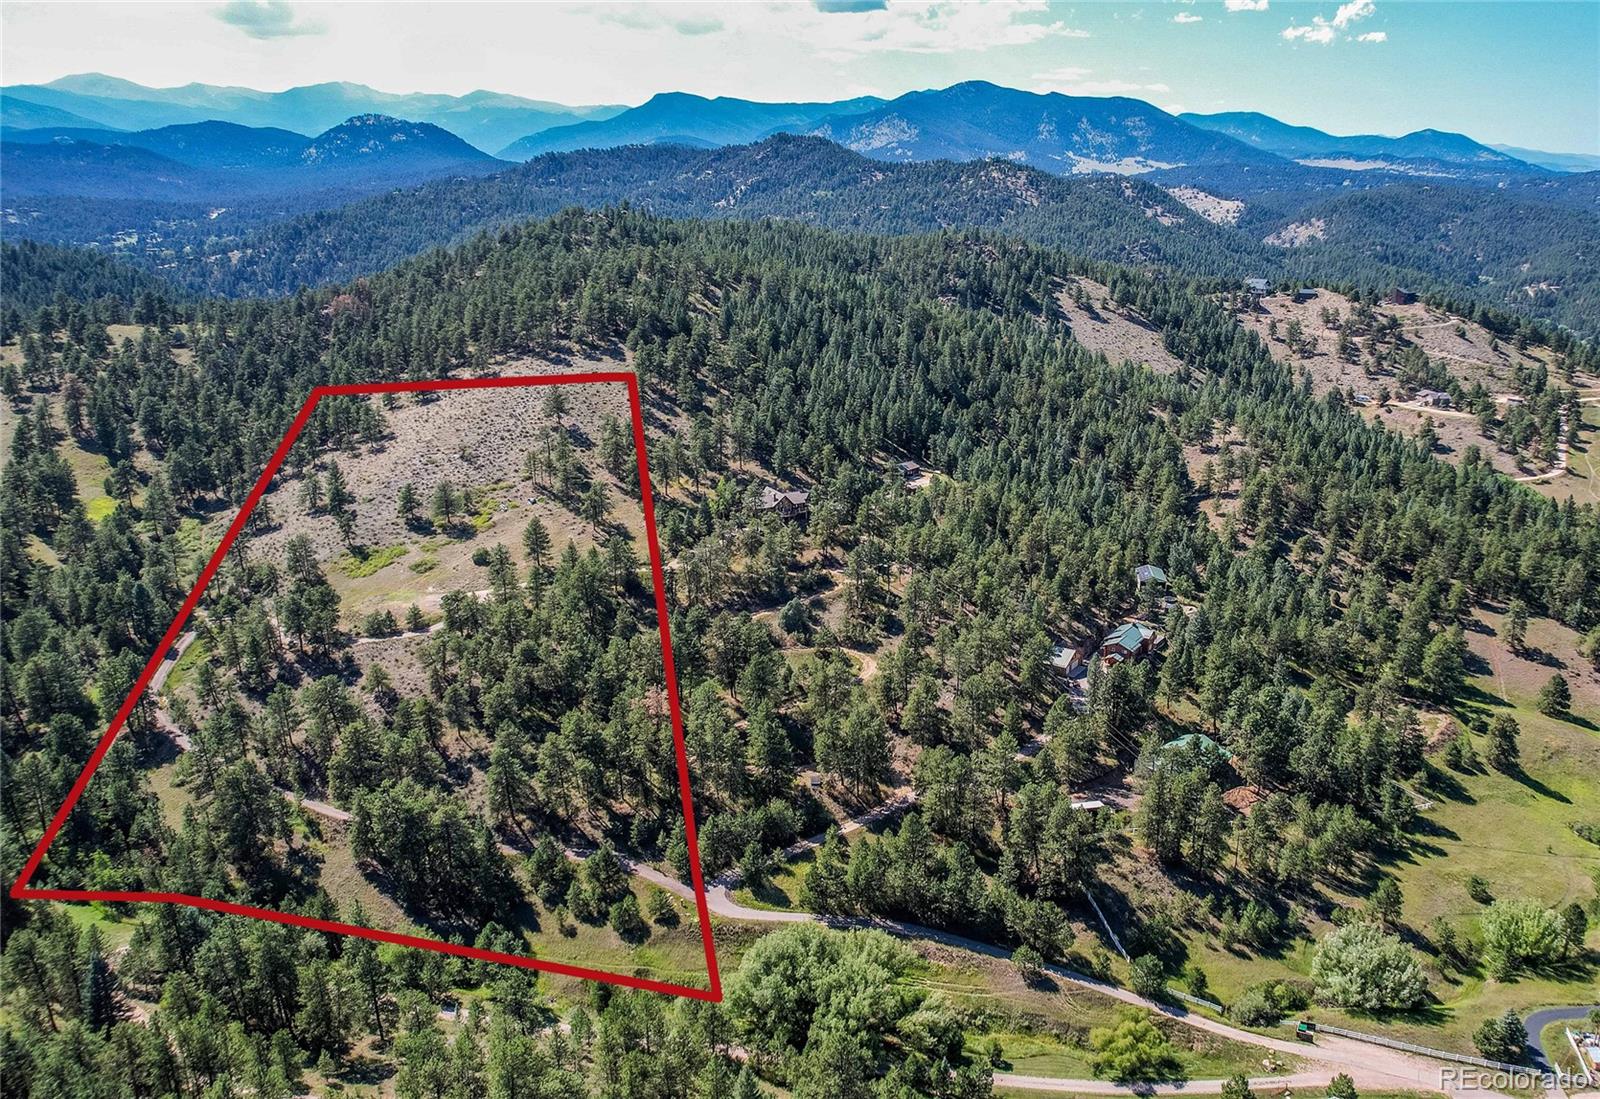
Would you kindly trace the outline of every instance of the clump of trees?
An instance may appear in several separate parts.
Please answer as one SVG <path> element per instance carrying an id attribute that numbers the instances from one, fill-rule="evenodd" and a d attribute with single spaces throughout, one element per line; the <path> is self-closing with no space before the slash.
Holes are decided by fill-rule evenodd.
<path id="1" fill-rule="evenodd" d="M 1336 1006 L 1376 1013 L 1405 1010 L 1419 1006 L 1427 997 L 1427 981 L 1416 955 L 1403 941 L 1370 923 L 1354 922 L 1327 934 L 1319 943 L 1313 958 L 1311 974 L 1319 999 Z"/>

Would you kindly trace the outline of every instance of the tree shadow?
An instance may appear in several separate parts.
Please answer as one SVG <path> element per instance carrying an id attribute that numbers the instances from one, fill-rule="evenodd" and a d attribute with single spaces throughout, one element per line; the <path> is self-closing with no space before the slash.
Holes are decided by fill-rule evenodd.
<path id="1" fill-rule="evenodd" d="M 1551 788 L 1544 783 L 1532 776 L 1519 766 L 1513 772 L 1508 772 L 1508 776 L 1535 793 L 1563 804 L 1571 804 L 1571 799 L 1565 795 Z"/>
<path id="2" fill-rule="evenodd" d="M 1450 770 L 1436 766 L 1430 762 L 1425 765 L 1425 775 L 1420 785 L 1430 793 L 1441 798 L 1470 805 L 1476 803 L 1476 799 Z"/>

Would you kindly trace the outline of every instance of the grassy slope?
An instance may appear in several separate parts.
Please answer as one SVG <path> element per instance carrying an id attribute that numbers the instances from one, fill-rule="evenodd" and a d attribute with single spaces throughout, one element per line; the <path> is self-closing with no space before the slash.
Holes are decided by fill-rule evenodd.
<path id="1" fill-rule="evenodd" d="M 1415 942 L 1437 916 L 1445 918 L 1466 938 L 1476 937 L 1480 905 L 1468 896 L 1465 883 L 1475 874 L 1488 880 L 1497 896 L 1530 895 L 1552 906 L 1593 898 L 1600 850 L 1571 832 L 1570 821 L 1600 817 L 1600 733 L 1594 727 L 1600 717 L 1600 683 L 1579 665 L 1573 632 L 1548 620 L 1536 620 L 1529 627 L 1528 646 L 1557 654 L 1575 691 L 1575 721 L 1555 720 L 1536 712 L 1533 698 L 1553 669 L 1513 654 L 1495 636 L 1469 633 L 1470 646 L 1480 659 L 1471 681 L 1472 701 L 1459 713 L 1509 711 L 1521 725 L 1523 774 L 1511 777 L 1486 768 L 1470 774 L 1445 771 L 1456 787 L 1424 814 L 1429 824 L 1410 850 L 1381 867 L 1402 886 L 1406 932 Z M 1439 1002 L 1427 1011 L 1386 1019 L 1361 1018 L 1319 1007 L 1314 1017 L 1433 1045 L 1474 1053 L 1470 1034 L 1483 1019 L 1512 1007 L 1522 1012 L 1541 1006 L 1576 1002 L 1590 996 L 1598 978 L 1594 949 L 1600 945 L 1600 927 L 1589 935 L 1590 958 L 1504 983 L 1476 974 L 1430 972 L 1432 989 Z M 1193 932 L 1186 937 L 1190 960 L 1204 969 L 1214 990 L 1226 1003 L 1251 984 L 1278 976 L 1309 977 L 1314 940 L 1299 938 L 1276 958 L 1227 951 L 1205 933 Z M 1355 908 L 1363 905 L 1365 888 L 1328 891 L 1336 902 Z M 1486 610 L 1481 619 L 1496 628 L 1503 616 Z M 1328 925 L 1313 920 L 1313 934 L 1326 933 Z"/>

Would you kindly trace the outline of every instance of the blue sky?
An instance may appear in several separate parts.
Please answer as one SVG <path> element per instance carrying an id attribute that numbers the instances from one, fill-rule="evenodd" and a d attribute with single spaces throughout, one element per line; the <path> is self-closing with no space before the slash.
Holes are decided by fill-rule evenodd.
<path id="1" fill-rule="evenodd" d="M 882 3 L 877 0 L 819 0 L 813 3 L 547 5 L 485 4 L 299 4 L 276 0 L 225 3 L 68 5 L 8 2 L 1 11 L 4 82 L 21 84 L 92 70 L 164 87 L 195 81 L 272 88 L 343 79 L 393 91 L 498 91 L 569 103 L 638 103 L 660 89 L 764 99 L 831 99 L 860 94 L 891 95 L 976 78 L 1033 90 L 1138 96 L 1169 110 L 1257 110 L 1336 132 L 1399 133 L 1425 127 L 1462 131 L 1481 140 L 1563 151 L 1600 152 L 1600 1 L 1501 0 L 1467 3 L 1438 0 L 1158 0 L 1150 2 Z"/>

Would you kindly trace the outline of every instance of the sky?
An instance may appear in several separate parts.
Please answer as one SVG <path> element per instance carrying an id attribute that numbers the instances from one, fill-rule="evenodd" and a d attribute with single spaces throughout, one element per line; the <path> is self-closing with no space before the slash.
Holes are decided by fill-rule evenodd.
<path id="1" fill-rule="evenodd" d="M 287 0 L 234 0 L 222 3 L 32 3 L 8 0 L 0 8 L 0 80 L 7 84 L 43 82 L 73 73 L 99 72 L 158 87 L 198 82 L 269 89 L 344 80 L 385 90 L 461 93 L 482 89 L 565 103 L 639 103 L 661 90 L 768 100 L 830 100 L 865 94 L 888 96 L 977 78 L 1027 90 L 1141 97 L 1169 111 L 1255 110 L 1336 133 L 1401 133 L 1428 127 L 1463 132 L 1479 140 L 1556 151 L 1600 153 L 1600 0 L 1155 0 L 1124 2 L 903 3 L 866 0 L 726 4 L 292 3 Z"/>

